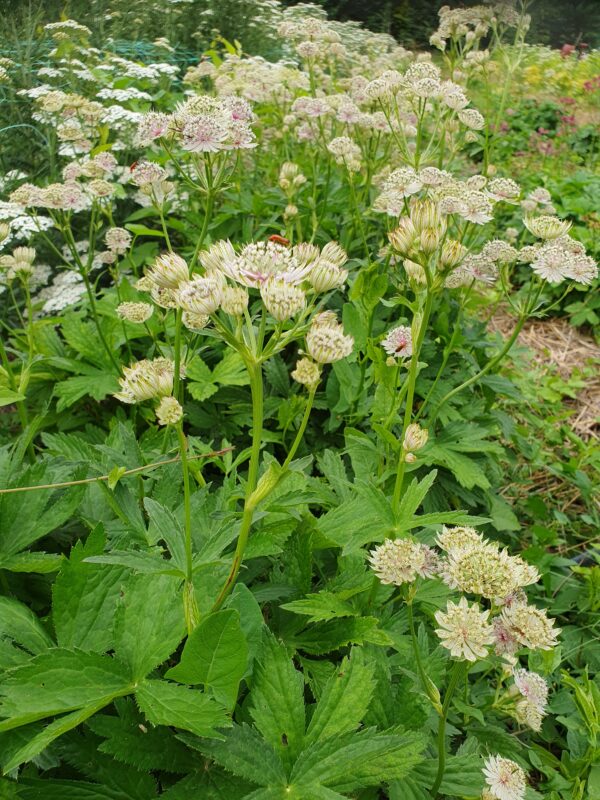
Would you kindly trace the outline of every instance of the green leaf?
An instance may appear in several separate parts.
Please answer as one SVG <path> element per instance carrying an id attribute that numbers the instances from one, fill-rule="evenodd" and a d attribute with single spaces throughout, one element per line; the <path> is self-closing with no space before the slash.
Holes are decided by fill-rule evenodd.
<path id="1" fill-rule="evenodd" d="M 129 665 L 134 680 L 140 680 L 171 655 L 180 643 L 185 631 L 180 579 L 164 575 L 137 575 L 131 577 L 125 587 L 115 617 L 115 655 Z"/>
<path id="2" fill-rule="evenodd" d="M 338 791 L 348 792 L 367 786 L 374 786 L 404 777 L 421 761 L 426 742 L 424 735 L 413 733 L 377 732 L 373 729 L 368 729 L 323 741 L 318 741 L 302 752 L 292 770 L 291 783 L 317 783 L 332 787 Z"/>
<path id="3" fill-rule="evenodd" d="M 124 665 L 113 658 L 76 650 L 53 648 L 38 655 L 26 664 L 8 672 L 0 687 L 0 716 L 5 718 L 0 724 L 0 731 L 9 730 L 45 717 L 68 712 L 88 706 L 104 705 L 117 696 L 128 693 L 131 689 L 131 680 Z"/>
<path id="4" fill-rule="evenodd" d="M 62 716 L 45 726 L 42 731 L 36 734 L 24 745 L 11 754 L 10 758 L 2 764 L 3 770 L 6 774 L 23 763 L 30 761 L 46 749 L 51 742 L 79 725 L 110 702 L 112 698 L 104 698 L 97 703 L 84 708 Z"/>
<path id="5" fill-rule="evenodd" d="M 291 765 L 302 748 L 305 728 L 304 685 L 302 674 L 296 670 L 283 645 L 277 641 L 270 632 L 264 636 L 262 653 L 256 663 L 254 673 L 254 683 L 252 688 L 250 713 L 258 729 L 287 765 Z"/>
<path id="6" fill-rule="evenodd" d="M 234 725 L 223 741 L 200 741 L 191 737 L 181 736 L 182 740 L 205 755 L 213 760 L 227 771 L 260 786 L 284 785 L 286 781 L 286 774 L 281 760 L 274 750 L 260 735 L 257 730 L 247 725 Z"/>
<path id="7" fill-rule="evenodd" d="M 236 609 L 239 614 L 241 627 L 244 633 L 248 650 L 246 673 L 244 677 L 252 673 L 254 660 L 258 653 L 262 642 L 262 635 L 265 624 L 260 606 L 252 593 L 244 583 L 238 583 L 234 589 L 227 603 L 227 607 Z"/>
<path id="8" fill-rule="evenodd" d="M 185 574 L 186 566 L 185 541 L 184 531 L 180 523 L 172 512 L 162 504 L 150 498 L 144 498 L 144 504 L 150 521 L 148 533 L 149 539 L 153 544 L 161 540 L 166 543 L 174 563 Z"/>
<path id="9" fill-rule="evenodd" d="M 202 684 L 206 687 L 210 687 L 216 699 L 228 708 L 233 708 L 236 702 L 239 684 L 246 670 L 248 650 L 245 637 L 241 627 L 238 611 L 227 609 L 206 616 L 188 638 L 184 647 L 179 664 L 169 670 L 165 677 L 191 685 Z"/>
<path id="10" fill-rule="evenodd" d="M 165 238 L 165 234 L 162 230 L 152 229 L 144 225 L 139 224 L 135 223 L 126 223 L 125 226 L 127 229 L 137 236 L 149 236 Z"/>
<path id="11" fill-rule="evenodd" d="M 72 548 L 69 560 L 65 560 L 52 588 L 52 617 L 59 647 L 77 647 L 87 651 L 105 652 L 113 646 L 113 620 L 122 585 L 128 572 L 121 567 L 107 567 L 84 562 L 92 553 L 102 552 L 105 539 L 102 526 L 98 526 L 89 536 L 85 544 L 79 542 Z"/>
<path id="12" fill-rule="evenodd" d="M 27 573 L 48 574 L 59 570 L 64 559 L 62 555 L 36 551 L 34 552 L 23 552 L 10 556 L 5 557 L 0 559 L 0 568 L 17 573 Z"/>
<path id="13" fill-rule="evenodd" d="M 57 405 L 57 413 L 63 411 L 85 396 L 90 396 L 97 401 L 101 401 L 108 395 L 117 392 L 119 388 L 116 378 L 104 370 L 96 370 L 93 374 L 89 375 L 72 376 L 56 384 L 54 388 L 54 395 L 59 398 Z"/>
<path id="14" fill-rule="evenodd" d="M 193 689 L 159 680 L 145 680 L 136 691 L 136 699 L 141 710 L 151 724 L 173 726 L 209 738 L 222 738 L 222 734 L 214 730 L 231 724 L 226 712 L 212 699 L 198 689 Z"/>
<path id="15" fill-rule="evenodd" d="M 14 391 L 6 387 L 0 387 L 0 407 L 2 407 L 16 403 L 22 401 L 26 399 L 25 395 Z"/>
<path id="16" fill-rule="evenodd" d="M 293 601 L 282 605 L 279 607 L 293 613 L 308 616 L 310 622 L 322 621 L 340 617 L 349 617 L 358 616 L 360 612 L 355 610 L 352 605 L 335 593 L 324 590 L 318 593 L 309 595 L 305 599 Z"/>
<path id="17" fill-rule="evenodd" d="M 116 466 L 108 473 L 108 479 L 107 484 L 109 489 L 112 490 L 114 489 L 119 481 L 123 476 L 127 470 L 125 466 Z"/>
<path id="18" fill-rule="evenodd" d="M 122 566 L 141 574 L 161 574 L 174 576 L 185 577 L 185 573 L 175 566 L 168 560 L 163 558 L 159 553 L 150 551 L 120 551 L 116 550 L 104 555 L 92 556 L 86 559 L 86 562 L 93 564 L 100 564 Z"/>
<path id="19" fill-rule="evenodd" d="M 355 651 L 351 658 L 345 658 L 329 679 L 312 717 L 306 735 L 306 741 L 309 745 L 357 729 L 368 709 L 375 685 L 373 677 L 373 666 L 362 664 Z"/>
<path id="20" fill-rule="evenodd" d="M 44 629 L 36 616 L 28 607 L 16 600 L 8 597 L 0 596 L 0 638 L 6 638 L 10 639 L 34 655 L 41 653 L 53 646 L 52 639 Z"/>
<path id="21" fill-rule="evenodd" d="M 213 369 L 212 376 L 213 382 L 228 386 L 243 386 L 249 384 L 249 379 L 247 371 L 243 361 L 239 354 L 232 350 L 228 350 L 220 363 Z"/>
<path id="22" fill-rule="evenodd" d="M 410 484 L 404 491 L 396 516 L 398 526 L 401 531 L 408 524 L 409 524 L 431 488 L 437 476 L 437 470 L 432 470 L 422 480 L 413 479 Z"/>
<path id="23" fill-rule="evenodd" d="M 374 617 L 359 617 L 355 618 L 338 619 L 316 624 L 309 629 L 294 637 L 294 643 L 297 648 L 313 655 L 323 655 L 338 649 L 349 644 L 361 644 L 368 642 L 382 646 L 392 646 L 394 642 L 385 632 L 379 628 L 379 620 Z"/>

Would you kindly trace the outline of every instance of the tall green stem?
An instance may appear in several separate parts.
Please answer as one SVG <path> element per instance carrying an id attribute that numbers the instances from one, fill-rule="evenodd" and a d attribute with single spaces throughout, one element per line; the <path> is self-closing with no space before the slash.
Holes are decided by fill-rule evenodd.
<path id="1" fill-rule="evenodd" d="M 254 513 L 254 505 L 252 497 L 257 484 L 263 425 L 263 380 L 261 363 L 255 359 L 246 363 L 249 375 L 252 399 L 252 439 L 251 452 L 245 494 L 244 507 L 239 534 L 230 571 L 213 607 L 213 611 L 218 610 L 232 590 L 238 575 L 247 543 Z"/>
<path id="2" fill-rule="evenodd" d="M 413 343 L 413 348 L 407 380 L 408 384 L 406 403 L 402 429 L 400 440 L 402 447 L 398 465 L 392 503 L 392 508 L 396 511 L 399 507 L 406 462 L 404 456 L 403 444 L 406 431 L 411 421 L 413 409 L 416 381 L 418 370 L 418 362 L 433 304 L 433 293 L 428 280 L 427 294 L 423 314 L 416 339 Z"/>
<path id="3" fill-rule="evenodd" d="M 317 386 L 315 385 L 310 391 L 301 423 L 293 443 L 283 464 L 284 471 L 289 465 L 293 459 L 296 452 L 302 439 L 308 423 L 313 404 Z"/>
<path id="4" fill-rule="evenodd" d="M 186 437 L 183 431 L 183 425 L 180 421 L 177 428 L 179 443 L 179 450 L 182 467 L 184 491 L 184 526 L 186 573 L 184 596 L 184 610 L 188 634 L 192 632 L 198 623 L 199 615 L 193 584 L 193 557 L 191 515 L 191 499 L 188 458 L 187 451 L 188 445 Z"/>
<path id="5" fill-rule="evenodd" d="M 437 746 L 438 750 L 438 768 L 436 777 L 430 791 L 430 796 L 435 799 L 444 777 L 446 762 L 445 735 L 447 718 L 454 693 L 466 670 L 466 662 L 461 661 L 457 661 L 454 665 L 446 691 L 438 726 Z"/>

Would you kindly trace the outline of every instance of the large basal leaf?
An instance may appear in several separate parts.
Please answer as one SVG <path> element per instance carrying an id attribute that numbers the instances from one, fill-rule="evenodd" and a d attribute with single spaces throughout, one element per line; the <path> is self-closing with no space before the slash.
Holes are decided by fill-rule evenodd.
<path id="1" fill-rule="evenodd" d="M 256 729 L 244 724 L 234 726 L 223 741 L 206 741 L 184 736 L 180 737 L 185 742 L 213 760 L 227 771 L 259 786 L 285 785 L 286 779 L 286 774 L 281 760 L 269 743 L 264 740 Z"/>
<path id="2" fill-rule="evenodd" d="M 58 644 L 62 647 L 77 647 L 87 651 L 106 652 L 113 645 L 113 622 L 122 584 L 126 580 L 127 571 L 121 567 L 110 567 L 87 563 L 83 559 L 103 550 L 105 537 L 100 524 L 88 537 L 85 544 L 79 542 L 72 548 L 69 560 L 65 561 L 52 589 L 52 616 Z"/>
<path id="3" fill-rule="evenodd" d="M 343 734 L 358 728 L 368 708 L 374 688 L 373 667 L 360 662 L 358 653 L 354 652 L 352 658 L 345 658 L 330 678 L 325 687 L 314 712 L 306 733 L 306 743 L 310 744 Z"/>
<path id="4" fill-rule="evenodd" d="M 271 633 L 265 635 L 263 649 L 255 665 L 253 685 L 251 695 L 251 716 L 263 736 L 272 746 L 286 764 L 291 765 L 302 748 L 305 726 L 304 689 L 303 675 L 296 670 L 283 645 L 278 642 Z"/>
<path id="5" fill-rule="evenodd" d="M 136 700 L 141 710 L 151 724 L 173 726 L 194 733 L 198 736 L 224 738 L 216 729 L 225 727 L 231 724 L 226 711 L 211 698 L 199 690 L 185 687 L 159 680 L 145 680 L 136 691 Z"/>
<path id="6" fill-rule="evenodd" d="M 137 575 L 131 577 L 125 587 L 115 617 L 115 654 L 130 667 L 132 678 L 136 681 L 144 677 L 173 653 L 184 636 L 185 627 L 181 594 L 181 582 L 176 578 L 163 575 Z"/>
<path id="7" fill-rule="evenodd" d="M 166 677 L 190 685 L 202 684 L 211 689 L 216 699 L 230 709 L 234 707 L 240 682 L 246 670 L 248 648 L 241 626 L 238 612 L 232 609 L 227 609 L 206 616 L 188 638 L 183 650 L 180 663 L 166 672 Z"/>
<path id="8" fill-rule="evenodd" d="M 367 786 L 377 786 L 384 782 L 398 779 L 408 774 L 421 760 L 426 741 L 423 735 L 415 733 L 376 732 L 374 728 L 314 743 L 300 755 L 292 771 L 291 783 L 320 783 L 341 792 L 347 792 Z"/>
<path id="9" fill-rule="evenodd" d="M 9 730 L 45 717 L 99 704 L 104 705 L 114 697 L 128 693 L 131 689 L 131 680 L 126 666 L 113 658 L 73 649 L 53 648 L 38 655 L 26 664 L 8 672 L 0 685 L 0 716 L 4 719 L 0 724 L 0 731 Z"/>

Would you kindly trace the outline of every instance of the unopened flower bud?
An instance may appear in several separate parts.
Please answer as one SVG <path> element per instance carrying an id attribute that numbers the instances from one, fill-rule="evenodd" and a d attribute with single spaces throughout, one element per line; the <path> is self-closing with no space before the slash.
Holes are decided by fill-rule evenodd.
<path id="1" fill-rule="evenodd" d="M 440 234 L 438 230 L 434 228 L 426 228 L 421 233 L 419 238 L 421 251 L 427 255 L 429 255 L 436 251 L 440 242 Z"/>
<path id="2" fill-rule="evenodd" d="M 299 287 L 295 286 L 276 276 L 270 276 L 263 283 L 260 289 L 261 296 L 264 304 L 267 309 L 276 320 L 280 321 L 284 321 L 288 320 L 305 307 L 305 294 Z"/>
<path id="3" fill-rule="evenodd" d="M 321 371 L 319 365 L 313 361 L 307 358 L 303 358 L 297 361 L 295 370 L 291 374 L 292 378 L 299 383 L 306 386 L 310 389 L 314 387 L 319 383 Z"/>
<path id="4" fill-rule="evenodd" d="M 400 220 L 397 228 L 388 234 L 388 238 L 393 248 L 402 255 L 408 255 L 414 244 L 417 236 L 415 228 L 411 220 L 405 217 Z"/>
<path id="5" fill-rule="evenodd" d="M 408 277 L 418 283 L 424 285 L 427 283 L 425 269 L 419 264 L 409 259 L 405 259 L 403 262 L 404 268 Z"/>
<path id="6" fill-rule="evenodd" d="M 171 396 L 164 396 L 161 400 L 155 411 L 158 424 L 162 426 L 177 424 L 183 417 L 183 409 L 177 399 Z"/>
<path id="7" fill-rule="evenodd" d="M 349 271 L 341 269 L 334 263 L 319 259 L 309 275 L 309 280 L 316 292 L 325 292 L 338 287 L 344 283 Z"/>
<path id="8" fill-rule="evenodd" d="M 428 431 L 424 429 L 417 423 L 412 423 L 406 429 L 403 442 L 403 449 L 407 452 L 412 453 L 421 449 L 427 443 L 428 437 Z"/>
<path id="9" fill-rule="evenodd" d="M 232 316 L 242 316 L 246 308 L 248 307 L 249 297 L 247 290 L 241 287 L 226 287 L 223 291 L 221 303 L 221 307 L 224 312 Z"/>
<path id="10" fill-rule="evenodd" d="M 124 320 L 134 323 L 145 323 L 152 315 L 153 311 L 153 307 L 151 304 L 142 302 L 124 302 L 119 305 L 116 310 L 119 317 Z"/>
<path id="11" fill-rule="evenodd" d="M 342 327 L 337 321 L 335 313 L 327 311 L 316 315 L 306 336 L 306 343 L 308 352 L 317 363 L 323 364 L 336 362 L 348 356 L 352 351 L 354 343 L 353 337 L 345 334 Z"/>
<path id="12" fill-rule="evenodd" d="M 10 225 L 6 223 L 0 223 L 0 243 L 4 241 L 8 236 L 10 232 Z"/>
<path id="13" fill-rule="evenodd" d="M 467 250 L 458 240 L 448 239 L 443 244 L 440 257 L 440 264 L 444 267 L 449 268 L 457 266 L 464 258 L 467 254 Z"/>
<path id="14" fill-rule="evenodd" d="M 173 253 L 166 253 L 157 257 L 152 267 L 148 270 L 147 274 L 155 284 L 162 288 L 177 289 L 181 283 L 189 280 L 189 271 L 188 266 L 183 258 Z"/>
<path id="15" fill-rule="evenodd" d="M 411 205 L 410 214 L 410 218 L 418 235 L 427 229 L 436 229 L 442 225 L 442 218 L 438 206 L 434 201 L 428 200 L 415 200 Z"/>

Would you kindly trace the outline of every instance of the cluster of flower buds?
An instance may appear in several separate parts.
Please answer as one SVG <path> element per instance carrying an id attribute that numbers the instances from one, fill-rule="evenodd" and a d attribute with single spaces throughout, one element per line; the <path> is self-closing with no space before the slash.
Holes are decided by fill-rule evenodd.
<path id="1" fill-rule="evenodd" d="M 160 208 L 163 204 L 165 200 L 173 191 L 175 187 L 174 183 L 169 180 L 167 170 L 155 162 L 143 160 L 136 163 L 130 168 L 131 179 L 132 183 L 138 187 L 141 194 L 150 199 L 153 205 Z"/>
<path id="2" fill-rule="evenodd" d="M 299 214 L 298 209 L 295 203 L 296 195 L 299 190 L 306 182 L 306 177 L 301 171 L 299 166 L 292 162 L 284 162 L 280 169 L 278 182 L 280 187 L 285 193 L 287 200 L 287 205 L 284 214 L 284 219 L 287 221 L 294 218 Z"/>
<path id="3" fill-rule="evenodd" d="M 361 165 L 361 149 L 349 136 L 342 136 L 333 139 L 328 145 L 327 148 L 334 157 L 336 163 L 345 167 L 350 172 L 356 172 L 360 171 Z"/>
<path id="4" fill-rule="evenodd" d="M 36 256 L 36 252 L 34 248 L 26 247 L 18 247 L 13 250 L 12 255 L 6 255 L 0 256 L 0 270 L 6 270 L 5 279 L 8 283 L 18 277 L 22 279 L 30 275 L 33 271 L 33 266 Z"/>
<path id="5" fill-rule="evenodd" d="M 428 438 L 428 433 L 427 429 L 423 429 L 418 423 L 410 423 L 405 431 L 402 446 L 402 452 L 405 463 L 414 463 L 417 457 L 415 453 L 423 448 L 427 444 Z"/>

